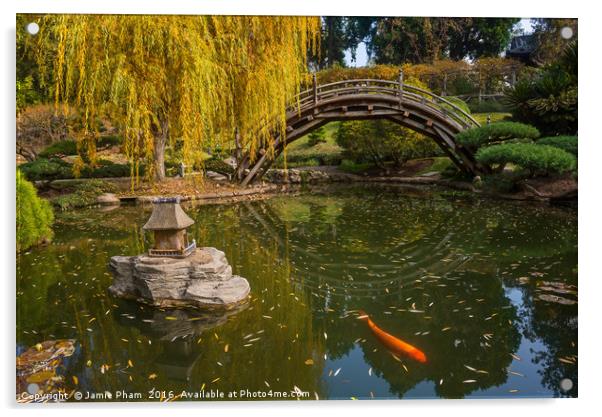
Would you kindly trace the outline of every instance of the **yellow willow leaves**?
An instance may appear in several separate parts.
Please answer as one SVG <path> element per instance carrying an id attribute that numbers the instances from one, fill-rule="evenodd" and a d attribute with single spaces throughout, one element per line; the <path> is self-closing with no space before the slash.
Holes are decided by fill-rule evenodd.
<path id="1" fill-rule="evenodd" d="M 157 137 L 182 140 L 184 162 L 190 166 L 198 159 L 198 151 L 218 144 L 231 149 L 235 130 L 239 129 L 242 146 L 253 150 L 271 146 L 271 134 L 284 132 L 286 106 L 298 94 L 302 81 L 306 80 L 306 57 L 308 48 L 315 49 L 320 31 L 319 17 L 281 16 L 183 16 L 47 15 L 39 18 L 40 32 L 32 41 L 38 46 L 36 55 L 41 74 L 55 95 L 57 103 L 74 103 L 83 114 L 85 135 L 78 139 L 80 149 L 93 156 L 96 137 L 95 118 L 106 115 L 124 134 L 124 151 L 132 163 L 133 174 L 137 174 L 139 160 L 152 160 Z"/>

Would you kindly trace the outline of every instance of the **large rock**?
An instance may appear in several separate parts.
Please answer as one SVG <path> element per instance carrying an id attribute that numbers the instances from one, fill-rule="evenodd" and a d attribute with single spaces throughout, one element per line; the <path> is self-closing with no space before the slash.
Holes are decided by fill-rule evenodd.
<path id="1" fill-rule="evenodd" d="M 115 194 L 111 193 L 105 193 L 100 195 L 96 198 L 96 202 L 99 204 L 104 205 L 120 205 L 120 200 Z"/>
<path id="2" fill-rule="evenodd" d="M 242 303 L 248 299 L 250 288 L 248 281 L 241 277 L 232 275 L 232 269 L 223 252 L 211 247 L 197 248 L 190 256 L 183 258 L 151 257 L 145 254 L 136 256 L 113 256 L 108 265 L 114 276 L 113 284 L 108 290 L 115 296 L 134 299 L 159 307 L 193 307 L 205 309 L 229 309 Z"/>

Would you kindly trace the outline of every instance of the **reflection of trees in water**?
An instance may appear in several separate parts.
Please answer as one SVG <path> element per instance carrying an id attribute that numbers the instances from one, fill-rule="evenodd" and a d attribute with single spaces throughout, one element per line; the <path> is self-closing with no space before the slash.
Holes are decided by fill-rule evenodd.
<path id="1" fill-rule="evenodd" d="M 288 262 L 279 256 L 278 247 L 241 232 L 238 209 L 234 207 L 219 212 L 218 227 L 202 228 L 202 219 L 197 219 L 198 240 L 203 244 L 225 248 L 229 259 L 237 271 L 254 271 L 252 284 L 252 299 L 248 308 L 224 320 L 212 320 L 182 317 L 183 311 L 162 311 L 136 303 L 113 299 L 105 292 L 112 279 L 105 269 L 110 256 L 136 249 L 139 239 L 127 222 L 114 225 L 127 233 L 118 238 L 93 240 L 78 239 L 74 245 L 59 232 L 60 245 L 37 249 L 21 261 L 22 266 L 19 277 L 18 343 L 30 346 L 45 338 L 72 337 L 76 339 L 81 352 L 67 370 L 67 380 L 77 376 L 81 388 L 99 392 L 122 390 L 145 392 L 152 388 L 173 390 L 209 388 L 290 391 L 295 385 L 303 390 L 320 392 L 319 382 L 323 361 L 322 341 L 314 330 L 306 295 L 289 282 L 290 268 Z M 100 370 L 101 364 L 110 366 L 103 374 Z M 312 358 L 314 365 L 307 366 L 305 360 Z M 220 246 L 217 241 L 229 243 Z"/>
<path id="2" fill-rule="evenodd" d="M 353 197 L 334 200 L 335 207 L 329 207 L 330 201 L 319 197 L 296 202 L 292 212 L 302 214 L 297 218 L 289 213 L 278 217 L 287 206 L 263 202 L 246 205 L 250 212 L 245 227 L 265 239 L 272 237 L 294 266 L 291 279 L 301 284 L 311 294 L 316 326 L 328 332 L 327 349 L 332 358 L 342 357 L 354 347 L 358 328 L 351 318 L 339 317 L 342 311 L 371 307 L 377 312 L 387 305 L 398 305 L 410 296 L 413 302 L 424 295 L 409 288 L 413 282 L 427 276 L 459 278 L 448 293 L 432 291 L 436 284 L 428 286 L 428 300 L 434 303 L 429 324 L 411 321 L 420 315 L 404 314 L 402 326 L 391 321 L 388 328 L 393 334 L 412 335 L 417 332 L 432 332 L 426 337 L 419 338 L 427 346 L 438 346 L 429 356 L 437 366 L 417 367 L 412 376 L 399 374 L 399 364 L 377 346 L 366 347 L 372 338 L 364 336 L 367 342 L 362 345 L 366 359 L 391 383 L 393 390 L 401 395 L 424 379 L 433 380 L 439 395 L 446 397 L 461 397 L 475 390 L 503 384 L 507 378 L 507 369 L 520 342 L 520 335 L 515 327 L 516 315 L 503 292 L 502 283 L 493 277 L 497 269 L 515 261 L 566 253 L 574 250 L 574 213 L 564 210 L 510 204 L 504 207 L 481 200 L 427 199 L 387 200 L 387 196 L 370 194 L 359 201 Z M 570 314 L 527 325 L 531 331 L 550 335 L 543 338 L 550 350 L 538 353 L 539 360 L 545 363 L 542 383 L 558 394 L 558 378 L 571 376 L 556 359 L 550 359 L 565 341 L 552 340 L 563 333 L 562 326 L 576 327 L 576 322 Z M 462 296 L 466 301 L 481 297 L 481 303 L 471 305 L 474 318 L 464 321 L 454 317 L 454 305 Z M 489 372 L 476 374 L 463 365 Z M 441 332 L 451 321 L 455 324 L 450 331 Z M 495 313 L 496 319 L 486 322 L 481 321 Z M 576 341 L 576 334 L 569 333 L 567 340 Z M 390 230 L 379 228 L 380 223 L 389 224 Z M 494 334 L 490 341 L 482 337 L 488 333 Z M 498 323 L 498 328 L 487 330 L 492 323 Z M 479 277 L 478 281 L 466 279 L 470 275 Z M 395 260 L 404 260 L 397 268 Z M 475 378 L 476 383 L 462 383 Z M 389 317 L 381 314 L 386 323 Z"/>
<path id="3" fill-rule="evenodd" d="M 78 219 L 65 219 L 57 232 L 57 245 L 36 249 L 18 261 L 18 342 L 30 346 L 45 338 L 76 338 L 81 348 L 68 375 L 76 375 L 83 387 L 99 391 L 128 388 L 143 391 L 152 387 L 187 388 L 235 388 L 266 389 L 265 380 L 275 389 L 291 389 L 295 384 L 304 390 L 323 392 L 319 384 L 326 352 L 332 359 L 346 355 L 359 343 L 374 372 L 384 377 L 400 397 L 422 380 L 434 381 L 438 395 L 459 398 L 479 388 L 493 387 L 505 381 L 506 369 L 519 342 L 516 313 L 508 304 L 501 281 L 494 277 L 505 271 L 524 276 L 529 270 L 509 269 L 510 262 L 532 265 L 545 254 L 550 258 L 576 253 L 574 215 L 568 211 L 508 205 L 484 200 L 460 200 L 455 197 L 401 198 L 393 192 L 365 193 L 358 191 L 332 197 L 318 195 L 296 199 L 284 198 L 226 206 L 203 206 L 187 210 L 196 221 L 192 233 L 201 246 L 215 246 L 225 251 L 235 271 L 251 280 L 252 300 L 248 308 L 216 327 L 190 336 L 166 340 L 139 324 L 140 318 L 157 310 L 131 303 L 117 303 L 105 293 L 112 278 L 105 272 L 109 256 L 142 252 L 146 238 L 139 230 L 148 214 L 133 206 L 106 214 L 90 213 Z M 533 300 L 533 287 L 525 287 L 521 330 L 526 337 L 542 340 L 547 347 L 536 355 L 543 365 L 542 384 L 557 392 L 558 378 L 570 377 L 576 385 L 576 366 L 558 362 L 557 357 L 576 353 L 576 308 L 555 308 Z M 344 312 L 361 308 L 369 312 L 381 328 L 423 349 L 430 361 L 424 366 L 403 359 L 409 373 L 378 344 L 365 325 Z M 184 334 L 180 326 L 189 324 L 164 318 L 161 324 Z M 100 374 L 101 364 L 111 365 L 110 372 Z M 477 374 L 463 365 L 490 372 Z M 305 359 L 313 359 L 314 365 L 305 365 Z M 491 332 L 491 341 L 482 336 Z M 425 313 L 409 313 L 412 308 Z M 249 347 L 243 345 L 258 337 Z"/>
<path id="4" fill-rule="evenodd" d="M 537 280 L 533 279 L 521 287 L 522 301 L 520 329 L 524 337 L 533 342 L 541 342 L 543 348 L 533 352 L 534 357 L 533 362 L 541 367 L 540 373 L 543 385 L 553 392 L 557 396 L 567 396 L 576 397 L 578 393 L 578 372 L 577 361 L 570 363 L 576 357 L 578 349 L 578 316 L 577 305 L 565 305 L 549 303 L 538 299 Z M 576 265 L 576 251 L 561 265 L 555 264 L 553 278 L 541 278 L 544 280 L 559 279 L 560 276 L 564 282 L 576 284 L 576 272 L 568 270 L 567 266 L 572 264 Z M 570 379 L 574 387 L 567 393 L 560 388 L 560 382 L 566 378 Z M 546 263 L 558 262 L 559 257 L 546 258 Z M 529 275 L 525 269 L 518 269 L 522 275 Z"/>

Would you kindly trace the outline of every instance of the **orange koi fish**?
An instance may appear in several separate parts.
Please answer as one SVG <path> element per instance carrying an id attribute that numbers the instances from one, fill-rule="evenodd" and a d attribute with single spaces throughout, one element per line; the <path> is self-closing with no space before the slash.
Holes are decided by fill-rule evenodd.
<path id="1" fill-rule="evenodd" d="M 426 363 L 427 361 L 426 355 L 419 349 L 395 337 L 379 328 L 364 311 L 360 310 L 360 315 L 358 318 L 366 322 L 372 332 L 381 343 L 389 350 L 393 353 L 400 355 L 401 354 L 405 355 L 421 363 Z"/>

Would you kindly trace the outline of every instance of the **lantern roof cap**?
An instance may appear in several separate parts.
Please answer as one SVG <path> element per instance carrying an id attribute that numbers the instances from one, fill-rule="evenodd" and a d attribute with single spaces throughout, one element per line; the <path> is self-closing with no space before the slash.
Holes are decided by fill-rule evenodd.
<path id="1" fill-rule="evenodd" d="M 164 197 L 153 200 L 154 207 L 151 216 L 147 222 L 143 227 L 144 230 L 179 230 L 187 228 L 195 223 L 183 210 L 180 205 L 180 197 Z"/>

